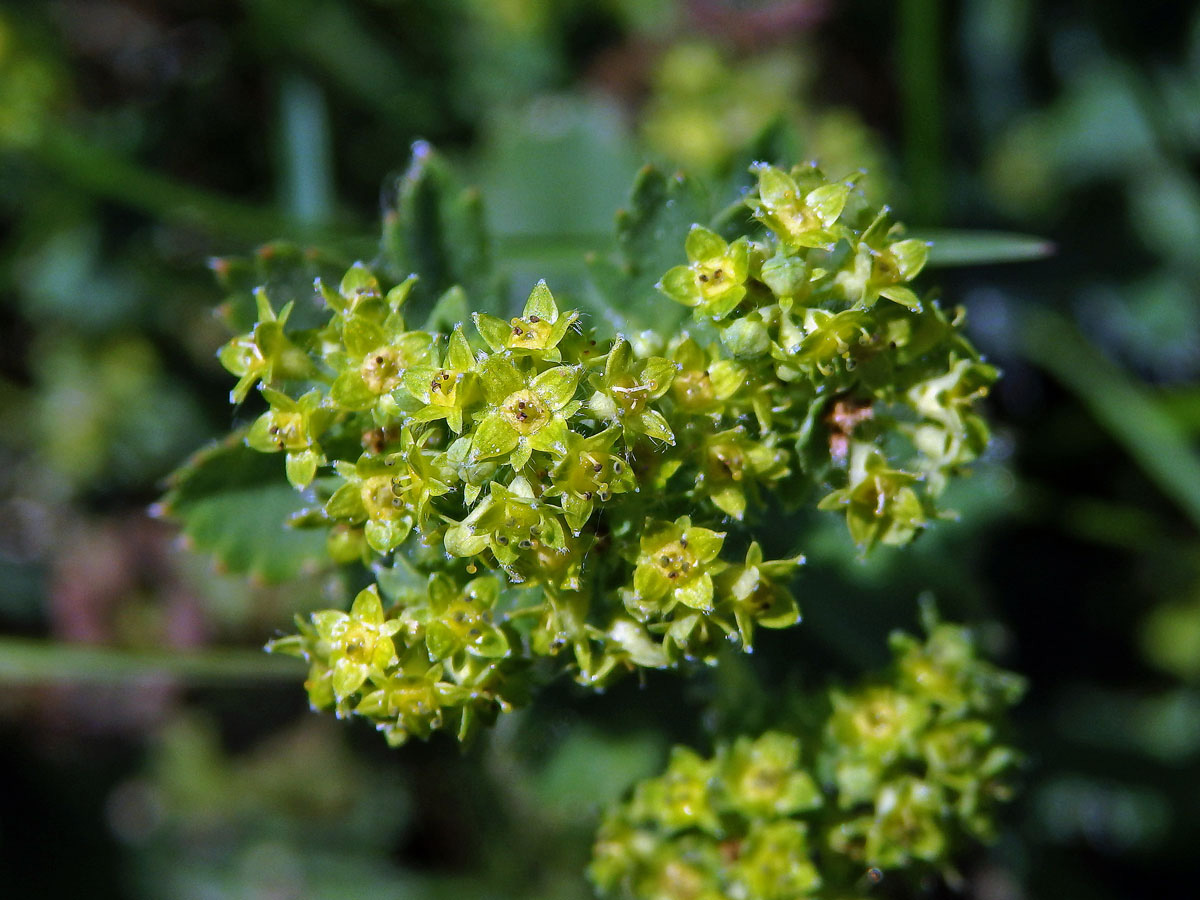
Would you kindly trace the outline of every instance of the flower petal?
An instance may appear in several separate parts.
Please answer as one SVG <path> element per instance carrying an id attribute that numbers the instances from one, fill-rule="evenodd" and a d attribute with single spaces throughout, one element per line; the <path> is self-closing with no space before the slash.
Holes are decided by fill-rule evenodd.
<path id="1" fill-rule="evenodd" d="M 518 445 L 519 437 L 518 433 L 503 415 L 497 410 L 484 417 L 475 430 L 470 454 L 477 459 L 485 459 L 502 455 L 510 452 Z"/>

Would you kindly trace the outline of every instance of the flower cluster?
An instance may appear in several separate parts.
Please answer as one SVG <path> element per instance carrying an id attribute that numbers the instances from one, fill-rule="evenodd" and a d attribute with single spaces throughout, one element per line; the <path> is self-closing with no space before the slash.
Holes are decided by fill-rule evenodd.
<path id="1" fill-rule="evenodd" d="M 387 616 L 375 585 L 360 591 L 348 613 L 332 610 L 315 613 L 309 622 L 300 622 L 300 633 L 274 641 L 269 649 L 303 657 L 311 664 L 306 688 L 314 708 L 335 710 L 340 717 L 352 713 L 374 719 L 390 744 L 399 746 L 412 736 L 426 738 L 436 729 L 450 730 L 464 740 L 478 721 L 493 722 L 498 713 L 512 708 L 522 688 L 510 677 L 513 634 L 507 623 L 492 614 L 500 592 L 499 581 L 489 576 L 475 578 L 460 588 L 444 576 L 434 576 L 423 593 L 422 601 L 404 607 L 397 616 Z"/>
<path id="2" fill-rule="evenodd" d="M 318 328 L 292 328 L 292 305 L 276 312 L 265 289 L 256 294 L 258 322 L 223 348 L 220 359 L 239 379 L 232 399 L 242 402 L 257 384 L 268 407 L 246 432 L 251 448 L 285 454 L 287 478 L 313 502 L 296 522 L 330 528 L 330 553 L 338 562 L 367 564 L 379 580 L 378 594 L 360 595 L 352 611 L 318 613 L 275 647 L 305 656 L 314 668 L 308 687 L 314 705 L 369 718 L 393 740 L 453 726 L 460 734 L 515 703 L 537 673 L 567 671 L 582 684 L 599 688 L 626 671 L 709 661 L 729 642 L 751 649 L 756 628 L 787 628 L 801 618 L 791 587 L 802 558 L 795 547 L 763 540 L 761 518 L 817 505 L 844 515 L 857 544 L 905 543 L 937 514 L 933 503 L 949 477 L 981 451 L 988 433 L 973 407 L 995 376 L 958 332 L 958 322 L 908 287 L 926 259 L 927 245 L 901 236 L 851 182 L 829 182 L 814 167 L 786 171 L 759 165 L 757 190 L 748 197 L 747 233 L 723 236 L 699 224 L 681 241 L 686 262 L 663 273 L 661 292 L 692 311 L 692 322 L 670 333 L 599 335 L 556 299 L 544 281 L 534 286 L 519 315 L 505 319 L 481 311 L 444 327 L 438 313 L 415 329 L 408 306 L 418 276 L 388 285 L 377 268 L 356 263 L 336 286 L 318 280 L 315 296 L 325 309 Z M 437 309 L 465 308 L 462 289 L 453 288 Z M 775 544 L 782 558 L 768 559 L 762 544 Z"/>
<path id="3" fill-rule="evenodd" d="M 754 740 L 743 736 L 708 760 L 683 747 L 675 747 L 665 773 L 636 785 L 629 800 L 608 811 L 597 835 L 590 875 L 603 896 L 640 900 L 680 898 L 786 900 L 811 896 L 852 896 L 866 871 L 945 866 L 956 840 L 989 837 L 994 804 L 1008 795 L 1004 778 L 1016 764 L 1016 754 L 997 740 L 996 729 L 1007 707 L 1020 696 L 1021 680 L 978 659 L 966 631 L 937 623 L 924 643 L 904 634 L 893 636 L 894 665 L 886 680 L 850 694 L 832 694 L 832 711 L 823 727 L 801 737 L 770 731 Z"/>

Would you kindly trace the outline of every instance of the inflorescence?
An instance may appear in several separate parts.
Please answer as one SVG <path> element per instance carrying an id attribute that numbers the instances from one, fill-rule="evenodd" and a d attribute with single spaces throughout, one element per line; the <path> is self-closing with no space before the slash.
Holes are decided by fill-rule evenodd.
<path id="1" fill-rule="evenodd" d="M 271 648 L 307 659 L 312 705 L 370 719 L 393 744 L 443 728 L 466 738 L 475 726 L 522 702 L 538 679 L 562 671 L 597 689 L 630 670 L 712 661 L 721 646 L 752 647 L 757 628 L 788 628 L 801 618 L 791 587 L 802 558 L 794 546 L 780 559 L 767 559 L 762 517 L 815 507 L 842 514 L 857 545 L 906 544 L 939 515 L 935 502 L 948 481 L 986 446 L 988 429 L 974 407 L 997 375 L 961 334 L 959 312 L 948 313 L 910 287 L 929 251 L 868 203 L 854 181 L 829 181 L 813 166 L 786 171 L 762 164 L 747 202 L 754 221 L 745 234 L 720 234 L 696 224 L 683 242 L 687 261 L 662 274 L 660 292 L 693 312 L 690 323 L 668 330 L 606 337 L 557 301 L 544 281 L 535 285 L 521 313 L 507 320 L 481 312 L 443 332 L 409 329 L 404 308 L 417 276 L 389 286 L 365 264 L 355 264 L 337 286 L 317 283 L 329 317 L 315 330 L 289 328 L 290 305 L 276 312 L 263 288 L 257 293 L 258 323 L 221 349 L 221 361 L 239 380 L 231 396 L 240 404 L 257 384 L 270 407 L 246 433 L 251 448 L 285 454 L 287 478 L 315 499 L 300 523 L 330 528 L 329 549 L 336 561 L 370 566 L 377 581 L 358 594 L 350 611 L 316 612 Z"/>
<path id="2" fill-rule="evenodd" d="M 598 831 L 589 875 L 603 897 L 630 900 L 787 900 L 864 895 L 871 879 L 891 870 L 909 870 L 909 877 L 950 867 L 953 851 L 965 840 L 992 838 L 994 806 L 1011 794 L 1010 776 L 1019 756 L 998 741 L 997 726 L 1024 689 L 1021 679 L 978 659 L 965 629 L 936 623 L 924 643 L 902 633 L 892 636 L 894 663 L 886 678 L 849 692 L 830 692 L 827 718 L 800 737 L 777 731 L 719 746 L 713 758 L 704 758 L 684 747 L 675 747 L 665 773 L 637 784 L 628 800 L 609 809 Z"/>

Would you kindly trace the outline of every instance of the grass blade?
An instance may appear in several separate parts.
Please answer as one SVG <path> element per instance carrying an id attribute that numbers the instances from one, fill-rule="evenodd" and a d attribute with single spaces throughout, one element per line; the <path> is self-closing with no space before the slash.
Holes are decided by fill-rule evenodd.
<path id="1" fill-rule="evenodd" d="M 942 230 L 920 229 L 911 231 L 908 236 L 922 240 L 929 241 L 932 245 L 928 262 L 929 267 L 969 266 L 1032 261 L 1054 255 L 1056 248 L 1052 242 L 1035 236 L 1007 232 L 978 230 Z"/>
<path id="2" fill-rule="evenodd" d="M 1172 498 L 1200 529 L 1200 457 L 1189 442 L 1185 431 L 1153 392 L 1138 384 L 1105 357 L 1083 337 L 1072 323 L 1063 317 L 1047 311 L 1038 311 L 1028 315 L 1022 333 L 1023 352 L 1028 359 L 1050 374 L 1079 399 L 1092 415 L 1127 452 L 1168 497 Z"/>

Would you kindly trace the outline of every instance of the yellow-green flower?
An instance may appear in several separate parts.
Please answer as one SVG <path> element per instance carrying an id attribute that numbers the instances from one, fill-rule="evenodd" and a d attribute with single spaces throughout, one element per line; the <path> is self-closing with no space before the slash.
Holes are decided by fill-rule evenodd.
<path id="1" fill-rule="evenodd" d="M 286 474 L 290 483 L 299 490 L 312 483 L 318 466 L 327 462 L 318 440 L 333 419 L 333 410 L 324 405 L 321 393 L 315 389 L 306 393 L 296 400 L 283 393 L 264 387 L 262 391 L 271 408 L 256 420 L 247 432 L 246 443 L 259 452 L 286 452 Z"/>
<path id="2" fill-rule="evenodd" d="M 423 404 L 411 417 L 412 422 L 425 422 L 445 419 L 455 434 L 462 434 L 464 425 L 464 413 L 480 399 L 476 361 L 460 325 L 454 329 L 444 358 L 439 365 L 418 365 L 407 369 L 403 374 L 402 380 L 405 390 Z"/>
<path id="3" fill-rule="evenodd" d="M 338 700 L 344 701 L 360 689 L 371 675 L 383 677 L 385 671 L 396 663 L 396 652 L 392 637 L 403 627 L 399 619 L 386 619 L 377 588 L 373 585 L 358 593 L 349 613 L 333 610 L 314 613 L 312 619 L 319 642 L 327 648 L 325 658 L 332 672 L 331 686 Z"/>
<path id="4" fill-rule="evenodd" d="M 781 327 L 781 337 L 787 342 L 773 348 L 773 356 L 782 363 L 827 376 L 833 371 L 833 363 L 839 359 L 847 360 L 855 346 L 869 338 L 869 317 L 863 310 L 849 309 L 834 313 L 822 309 L 810 308 L 802 310 L 802 324 L 792 324 L 789 319 L 787 327 Z"/>
<path id="5" fill-rule="evenodd" d="M 488 358 L 481 367 L 480 376 L 488 405 L 475 427 L 470 453 L 474 460 L 483 460 L 506 455 L 514 470 L 519 470 L 528 462 L 533 451 L 542 451 L 557 459 L 566 453 L 569 433 L 567 422 L 581 404 L 573 398 L 582 373 L 582 367 L 558 366 L 537 374 L 519 369 L 508 355 L 497 354 Z"/>
<path id="6" fill-rule="evenodd" d="M 837 225 L 850 193 L 851 185 L 846 183 L 827 183 L 816 169 L 796 169 L 790 174 L 772 166 L 761 164 L 754 166 L 758 179 L 758 192 L 747 200 L 755 216 L 767 226 L 788 249 L 797 250 L 804 248 L 831 249 L 837 240 L 848 233 L 848 229 Z M 797 178 L 818 183 L 810 189 L 802 189 Z"/>
<path id="7" fill-rule="evenodd" d="M 845 298 L 860 307 L 871 307 L 881 296 L 915 311 L 920 308 L 920 300 L 911 288 L 905 286 L 920 273 L 928 258 L 929 243 L 913 239 L 888 242 L 884 239 L 876 241 L 864 237 L 857 245 L 852 266 L 839 272 L 834 281 Z"/>
<path id="8" fill-rule="evenodd" d="M 626 597 L 626 605 L 632 613 L 644 619 L 652 615 L 663 616 L 679 605 L 710 613 L 714 607 L 713 575 L 718 574 L 725 566 L 717 558 L 724 541 L 725 534 L 692 525 L 690 517 L 682 516 L 672 522 L 646 521 L 640 541 L 640 548 L 633 579 L 633 592 Z"/>
<path id="9" fill-rule="evenodd" d="M 331 325 L 336 329 L 341 327 L 350 316 L 363 315 L 381 323 L 387 315 L 397 316 L 401 307 L 408 297 L 417 280 L 415 276 L 411 276 L 384 295 L 379 280 L 367 266 L 357 261 L 346 271 L 336 291 L 319 278 L 316 284 L 317 290 L 334 315 Z"/>
<path id="10" fill-rule="evenodd" d="M 930 720 L 930 707 L 921 700 L 890 686 L 877 686 L 849 695 L 834 691 L 831 696 L 833 711 L 826 728 L 829 745 L 840 749 L 834 771 L 841 805 L 848 807 L 871 798 L 888 767 L 899 759 L 913 757 L 917 751 L 917 742 Z"/>
<path id="11" fill-rule="evenodd" d="M 635 360 L 630 343 L 619 339 L 609 352 L 602 375 L 593 376 L 592 383 L 595 390 L 588 402 L 588 409 L 606 423 L 619 423 L 627 442 L 632 443 L 640 433 L 669 444 L 674 444 L 674 436 L 663 415 L 650 404 L 664 395 L 670 389 L 677 367 L 672 361 L 659 357 Z"/>
<path id="12" fill-rule="evenodd" d="M 220 348 L 218 357 L 223 366 L 240 379 L 230 393 L 231 403 L 241 403 L 254 385 L 260 381 L 269 386 L 284 380 L 310 377 L 317 372 L 308 355 L 285 335 L 285 325 L 295 304 L 288 302 L 277 316 L 268 299 L 264 288 L 259 288 L 254 292 L 258 315 L 258 322 L 250 333 L 233 339 Z"/>
<path id="13" fill-rule="evenodd" d="M 714 232 L 698 224 L 692 226 L 685 243 L 685 250 L 689 263 L 669 269 L 658 286 L 661 291 L 675 301 L 692 308 L 697 318 L 706 317 L 716 320 L 723 319 L 735 309 L 746 294 L 745 282 L 749 273 L 749 243 L 747 237 L 738 238 L 731 245 Z"/>
<path id="14" fill-rule="evenodd" d="M 704 758 L 684 747 L 676 746 L 672 750 L 667 770 L 662 776 L 639 783 L 630 803 L 630 816 L 634 822 L 654 823 L 668 833 L 695 828 L 714 834 L 720 833 L 720 824 L 714 788 L 717 766 L 714 760 Z"/>
<path id="15" fill-rule="evenodd" d="M 521 316 L 513 318 L 507 323 L 500 319 L 484 313 L 475 313 L 474 320 L 477 330 L 491 349 L 498 353 L 507 351 L 514 355 L 530 355 L 546 361 L 557 362 L 562 358 L 557 346 L 580 315 L 576 311 L 560 312 L 544 279 L 536 284 L 527 300 Z"/>
<path id="16" fill-rule="evenodd" d="M 899 683 L 907 690 L 939 708 L 944 718 L 958 719 L 972 712 L 995 712 L 1015 703 L 1024 690 L 1024 680 L 978 658 L 968 631 L 963 627 L 939 622 L 931 626 L 928 638 L 923 642 L 904 634 L 892 636 L 891 645 L 895 657 Z"/>
<path id="17" fill-rule="evenodd" d="M 865 826 L 864 861 L 869 865 L 890 868 L 904 866 L 914 859 L 932 863 L 942 860 L 949 849 L 944 824 L 948 818 L 946 800 L 943 792 L 937 785 L 912 776 L 902 776 L 883 785 L 875 800 L 875 816 L 862 822 L 859 827 Z"/>
<path id="18" fill-rule="evenodd" d="M 800 741 L 793 736 L 777 732 L 767 732 L 756 739 L 741 736 L 728 751 L 718 756 L 720 773 L 725 802 L 740 814 L 750 819 L 767 819 L 792 815 L 822 806 L 823 797 L 813 777 L 800 766 Z"/>
<path id="19" fill-rule="evenodd" d="M 531 486 L 525 478 L 517 477 L 508 486 L 492 481 L 489 495 L 462 521 L 449 527 L 445 536 L 445 549 L 454 557 L 471 558 L 488 549 L 512 580 L 525 581 L 527 568 L 517 565 L 520 560 L 534 558 L 545 549 L 557 554 L 568 554 L 566 534 L 552 506 L 535 498 Z"/>
<path id="20" fill-rule="evenodd" d="M 444 728 L 445 710 L 456 710 L 471 701 L 474 691 L 444 679 L 444 665 L 430 660 L 423 645 L 416 645 L 405 652 L 396 669 L 374 680 L 353 711 L 375 721 L 391 746 L 399 746 L 412 737 L 427 739 L 433 731 Z"/>
<path id="21" fill-rule="evenodd" d="M 927 518 L 924 506 L 912 486 L 918 481 L 916 476 L 890 467 L 881 451 L 869 444 L 854 441 L 851 448 L 848 485 L 825 496 L 818 504 L 818 509 L 844 511 L 852 540 L 866 549 L 877 543 L 904 544 L 926 526 Z"/>
<path id="22" fill-rule="evenodd" d="M 761 546 L 755 541 L 750 544 L 743 563 L 731 565 L 716 578 L 717 616 L 722 617 L 732 614 L 744 648 L 752 649 L 754 627 L 759 626 L 775 629 L 789 627 L 800 621 L 799 606 L 787 585 L 805 559 L 801 556 L 780 560 L 764 561 Z"/>
<path id="23" fill-rule="evenodd" d="M 500 595 L 500 585 L 495 577 L 487 576 L 476 578 L 460 588 L 445 574 L 432 577 L 428 589 L 428 606 L 419 616 L 425 627 L 425 643 L 432 659 L 448 659 L 463 651 L 472 655 L 490 659 L 502 658 L 510 654 L 510 645 L 505 633 L 494 623 L 493 610 Z"/>
<path id="24" fill-rule="evenodd" d="M 576 534 L 580 533 L 597 503 L 605 503 L 616 494 L 637 490 L 637 480 L 629 463 L 619 454 L 613 452 L 612 447 L 620 432 L 615 426 L 586 439 L 573 432 L 569 432 L 567 452 L 551 473 L 551 485 L 546 491 L 546 497 L 558 497 L 569 528 Z"/>
<path id="25" fill-rule="evenodd" d="M 340 372 L 330 390 L 330 398 L 340 408 L 352 411 L 378 410 L 385 417 L 393 419 L 400 417 L 401 408 L 391 393 L 402 385 L 404 375 L 410 367 L 427 365 L 434 352 L 434 337 L 426 332 L 411 332 L 385 327 L 360 316 L 353 316 L 346 321 L 343 333 L 345 352 L 340 359 Z"/>
<path id="26" fill-rule="evenodd" d="M 670 396 L 679 411 L 691 415 L 707 415 L 722 412 L 726 404 L 746 381 L 747 372 L 744 366 L 722 358 L 717 348 L 711 347 L 706 351 L 692 338 L 684 337 L 668 347 L 668 355 L 677 368 L 671 385 Z"/>
<path id="27" fill-rule="evenodd" d="M 728 896 L 754 897 L 758 900 L 797 900 L 816 891 L 821 885 L 821 878 L 813 861 L 807 839 L 807 825 L 801 822 L 785 819 L 753 826 L 742 844 L 737 860 L 731 867 Z"/>
<path id="28" fill-rule="evenodd" d="M 754 491 L 759 482 L 768 483 L 782 478 L 788 472 L 786 451 L 749 437 L 743 425 L 706 437 L 701 449 L 701 469 L 696 484 L 695 494 L 709 499 L 720 510 L 737 520 L 742 520 L 746 509 L 747 493 Z"/>
<path id="29" fill-rule="evenodd" d="M 387 553 L 404 541 L 414 527 L 423 528 L 433 513 L 431 501 L 453 490 L 453 476 L 442 454 L 422 449 L 407 429 L 401 433 L 401 450 L 382 458 L 364 454 L 355 465 L 338 460 L 334 467 L 345 482 L 328 500 L 324 510 L 331 519 L 357 525 L 364 523 L 367 543 L 378 553 Z"/>

